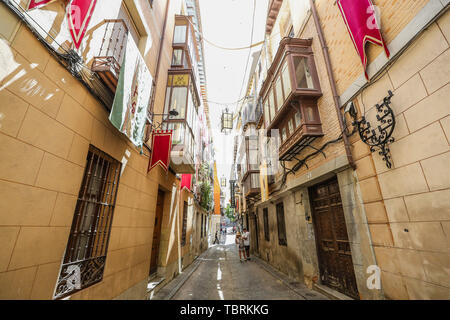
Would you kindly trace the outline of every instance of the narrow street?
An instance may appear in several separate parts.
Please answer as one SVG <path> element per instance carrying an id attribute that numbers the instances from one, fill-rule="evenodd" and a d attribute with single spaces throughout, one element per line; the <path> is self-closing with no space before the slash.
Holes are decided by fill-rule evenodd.
<path id="1" fill-rule="evenodd" d="M 185 271 L 186 276 L 176 278 L 165 287 L 176 287 L 175 282 L 182 283 L 174 295 L 174 289 L 171 290 L 172 294 L 167 294 L 168 290 L 163 289 L 152 299 L 191 300 L 317 300 L 327 299 L 322 295 L 298 283 L 289 282 L 279 273 L 258 258 L 252 257 L 248 262 L 240 262 L 234 234 L 222 235 L 221 244 L 212 246 L 201 256 L 197 260 L 197 265 L 194 271 L 189 274 L 189 270 Z"/>

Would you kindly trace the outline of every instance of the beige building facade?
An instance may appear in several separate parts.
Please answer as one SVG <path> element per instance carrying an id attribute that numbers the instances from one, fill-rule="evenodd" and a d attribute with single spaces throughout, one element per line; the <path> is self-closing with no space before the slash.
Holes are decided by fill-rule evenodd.
<path id="1" fill-rule="evenodd" d="M 199 9 L 196 1 L 98 1 L 81 47 L 77 52 L 89 77 L 79 76 L 84 73 L 69 69 L 61 58 L 62 54 L 73 48 L 65 19 L 65 1 L 54 1 L 39 9 L 27 11 L 28 1 L 0 2 L 0 238 L 3 245 L 0 254 L 0 299 L 147 299 L 149 294 L 148 285 L 155 277 L 160 281 L 169 281 L 208 247 L 206 226 L 210 212 L 199 205 L 195 191 L 180 188 L 182 172 L 171 165 L 167 173 L 159 165 L 148 172 L 151 152 L 151 138 L 141 151 L 108 120 L 113 94 L 92 68 L 106 41 L 114 41 L 117 29 L 109 29 L 108 20 L 114 25 L 124 25 L 134 40 L 155 84 L 148 87 L 152 91 L 153 109 L 148 109 L 155 114 L 167 113 L 164 109 L 169 70 L 172 66 L 173 42 L 176 16 L 186 16 Z M 68 281 L 62 271 L 71 247 L 83 252 L 82 246 L 70 246 L 77 229 L 75 222 L 95 223 L 87 218 L 76 220 L 83 208 L 82 190 L 86 179 L 101 172 L 100 163 L 108 163 L 102 200 L 97 205 L 109 213 L 100 214 L 95 229 L 96 235 L 86 254 L 81 266 L 81 287 L 62 285 L 60 281 Z M 207 109 L 199 101 L 198 114 Z M 195 42 L 195 51 L 203 45 Z M 93 182 L 90 191 L 98 187 Z"/>
<path id="2" fill-rule="evenodd" d="M 268 193 L 250 196 L 242 180 L 246 213 L 253 238 L 252 251 L 295 280 L 335 297 L 347 296 L 356 299 L 450 299 L 450 263 L 448 219 L 449 156 L 448 104 L 449 62 L 447 57 L 449 45 L 448 1 L 372 1 L 379 10 L 382 34 L 391 53 L 389 60 L 382 48 L 371 44 L 367 45 L 369 82 L 365 79 L 362 65 L 337 6 L 329 1 L 270 1 L 266 29 L 266 39 L 249 85 L 255 93 L 255 101 L 260 101 L 263 115 L 254 121 L 259 129 L 278 129 L 281 141 L 276 152 L 280 162 L 278 172 L 260 182 L 268 181 Z M 391 168 L 376 148 L 373 153 L 359 135 L 349 111 L 352 102 L 359 122 L 363 114 L 375 129 L 378 125 L 376 104 L 381 105 L 392 92 L 388 105 L 393 111 L 395 126 L 392 136 L 395 140 L 388 143 Z M 283 64 L 290 59 L 295 71 L 284 78 Z M 307 64 L 300 69 L 295 53 L 306 58 Z M 320 135 L 310 129 L 320 123 Z M 262 161 L 259 173 L 264 171 L 269 163 Z M 379 273 L 381 286 L 372 281 Z M 298 124 L 295 115 L 298 109 L 302 112 Z M 291 112 L 286 111 L 290 104 L 294 106 Z M 292 95 L 286 93 L 293 85 Z M 308 108 L 315 110 L 308 116 Z M 305 85 L 311 91 L 304 93 Z"/>

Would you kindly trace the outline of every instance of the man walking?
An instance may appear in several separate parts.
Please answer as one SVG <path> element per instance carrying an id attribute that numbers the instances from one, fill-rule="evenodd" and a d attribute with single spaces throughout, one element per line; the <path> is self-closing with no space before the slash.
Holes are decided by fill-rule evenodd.
<path id="1" fill-rule="evenodd" d="M 244 245 L 246 253 L 246 260 L 250 260 L 250 234 L 246 228 L 243 229 L 242 237 L 244 240 Z"/>

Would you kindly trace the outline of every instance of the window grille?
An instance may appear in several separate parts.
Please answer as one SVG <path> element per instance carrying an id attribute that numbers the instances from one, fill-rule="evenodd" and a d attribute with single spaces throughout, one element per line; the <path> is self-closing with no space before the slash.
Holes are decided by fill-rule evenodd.
<path id="1" fill-rule="evenodd" d="M 279 203 L 276 207 L 277 218 L 278 232 L 279 245 L 285 246 L 287 245 L 286 230 L 284 212 L 284 207 L 283 203 Z"/>
<path id="2" fill-rule="evenodd" d="M 183 211 L 183 220 L 182 229 L 181 242 L 181 246 L 185 246 L 186 242 L 186 238 L 187 220 L 188 206 L 186 202 L 184 202 Z"/>
<path id="3" fill-rule="evenodd" d="M 265 238 L 266 241 L 270 241 L 269 225 L 268 218 L 268 208 L 264 208 L 263 211 L 264 230 L 264 234 Z"/>
<path id="4" fill-rule="evenodd" d="M 91 145 L 88 154 L 83 178 L 76 206 L 70 234 L 54 295 L 55 299 L 63 298 L 73 293 L 88 287 L 102 280 L 111 229 L 113 214 L 115 206 L 120 175 L 121 163 Z"/>
<path id="5" fill-rule="evenodd" d="M 203 214 L 201 214 L 201 229 L 200 227 L 201 234 L 201 238 L 203 238 Z"/>

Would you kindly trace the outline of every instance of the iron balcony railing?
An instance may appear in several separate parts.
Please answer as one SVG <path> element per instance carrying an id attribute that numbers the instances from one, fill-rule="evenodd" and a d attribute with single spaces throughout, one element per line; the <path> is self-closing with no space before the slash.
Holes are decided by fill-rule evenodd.
<path id="1" fill-rule="evenodd" d="M 115 92 L 117 86 L 120 70 L 125 53 L 128 34 L 128 29 L 124 20 L 122 19 L 104 19 L 105 27 L 105 31 L 101 46 L 98 55 L 94 57 L 93 63 L 91 69 L 99 75 L 100 77 L 111 90 L 113 92 Z"/>

